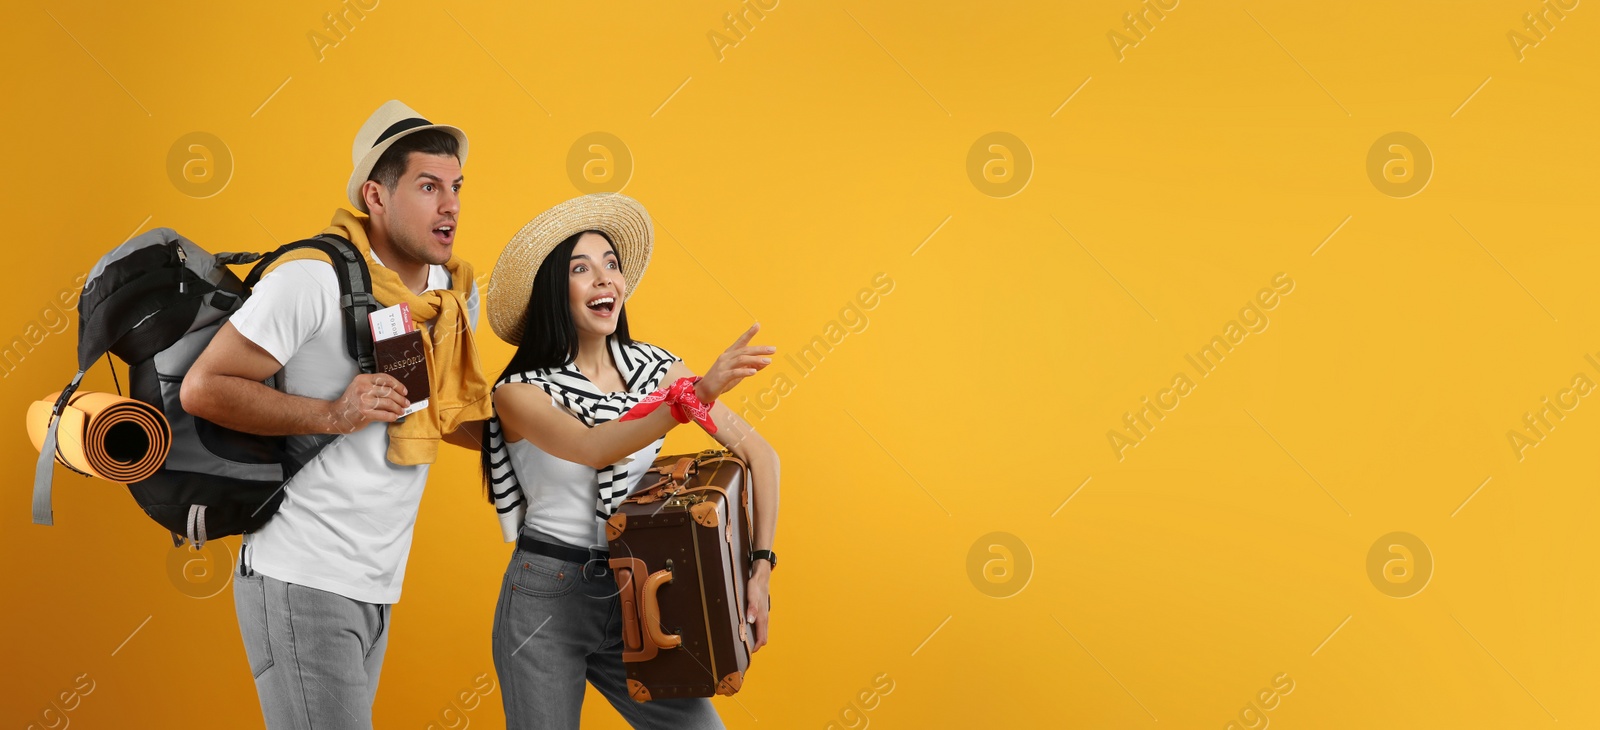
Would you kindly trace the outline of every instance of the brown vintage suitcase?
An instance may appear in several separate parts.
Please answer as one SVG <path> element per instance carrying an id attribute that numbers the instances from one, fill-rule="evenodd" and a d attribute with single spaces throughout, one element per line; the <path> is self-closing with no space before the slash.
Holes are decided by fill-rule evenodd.
<path id="1" fill-rule="evenodd" d="M 751 544 L 749 497 L 750 474 L 746 464 L 730 452 L 712 449 L 693 454 L 658 457 L 636 490 L 607 522 L 611 560 L 620 595 L 627 685 L 634 700 L 735 694 L 740 688 L 750 660 L 755 631 L 743 620 Z"/>

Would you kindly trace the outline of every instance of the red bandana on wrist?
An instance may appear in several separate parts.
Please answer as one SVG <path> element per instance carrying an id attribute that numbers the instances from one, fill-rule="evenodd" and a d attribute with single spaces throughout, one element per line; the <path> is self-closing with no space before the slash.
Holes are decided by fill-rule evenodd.
<path id="1" fill-rule="evenodd" d="M 715 434 L 718 428 L 710 416 L 710 411 L 715 402 L 701 404 L 693 386 L 701 379 L 697 376 L 679 379 L 669 387 L 659 389 L 644 397 L 639 403 L 617 420 L 624 421 L 635 420 L 648 416 L 664 403 L 669 404 L 673 417 L 680 423 L 696 422 L 710 434 Z"/>

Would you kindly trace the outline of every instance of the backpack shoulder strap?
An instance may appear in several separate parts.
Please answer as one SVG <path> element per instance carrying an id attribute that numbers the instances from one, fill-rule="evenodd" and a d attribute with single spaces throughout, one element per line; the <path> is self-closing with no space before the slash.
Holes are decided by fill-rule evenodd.
<path id="1" fill-rule="evenodd" d="M 246 289 L 253 289 L 260 279 L 288 252 L 304 249 L 311 249 L 323 253 L 334 268 L 340 291 L 340 305 L 344 318 L 347 351 L 363 373 L 375 373 L 377 369 L 368 316 L 382 307 L 372 295 L 371 277 L 364 257 L 356 246 L 343 237 L 331 234 L 322 234 L 316 237 L 287 244 L 264 256 L 254 266 L 244 282 Z"/>
<path id="2" fill-rule="evenodd" d="M 340 291 L 339 301 L 344 322 L 347 351 L 362 373 L 376 373 L 377 369 L 368 316 L 382 307 L 372 294 L 371 276 L 364 257 L 358 248 L 347 239 L 333 234 L 321 234 L 313 238 L 287 244 L 262 257 L 252 269 L 244 281 L 245 290 L 252 290 L 262 277 L 289 252 L 308 249 L 321 253 L 334 268 Z M 313 444 L 296 458 L 284 453 L 285 482 L 337 440 L 339 436 L 325 434 L 312 436 Z"/>

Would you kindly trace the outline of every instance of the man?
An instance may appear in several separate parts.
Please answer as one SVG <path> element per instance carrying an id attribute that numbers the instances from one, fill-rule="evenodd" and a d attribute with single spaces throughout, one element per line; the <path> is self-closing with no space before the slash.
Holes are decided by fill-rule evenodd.
<path id="1" fill-rule="evenodd" d="M 268 728 L 371 728 L 373 703 L 389 633 L 391 606 L 399 600 L 419 501 L 441 434 L 476 449 L 466 424 L 488 418 L 491 406 L 472 338 L 480 300 L 469 265 L 453 256 L 468 140 L 459 128 L 432 124 L 397 100 L 381 106 L 357 132 L 347 196 L 364 217 L 341 208 L 325 232 L 343 236 L 364 252 L 380 306 L 408 303 L 415 325 L 424 332 L 431 394 L 426 408 L 399 419 L 410 403 L 400 381 L 386 374 L 362 374 L 347 350 L 336 275 L 325 255 L 299 251 L 286 254 L 261 280 L 250 297 L 222 328 L 185 377 L 181 392 L 182 406 L 193 415 L 245 433 L 289 436 L 290 452 L 303 451 L 322 434 L 338 434 L 330 444 L 285 484 L 282 506 L 260 531 L 245 536 L 234 593 L 241 632 Z M 281 391 L 261 382 L 276 373 Z"/>

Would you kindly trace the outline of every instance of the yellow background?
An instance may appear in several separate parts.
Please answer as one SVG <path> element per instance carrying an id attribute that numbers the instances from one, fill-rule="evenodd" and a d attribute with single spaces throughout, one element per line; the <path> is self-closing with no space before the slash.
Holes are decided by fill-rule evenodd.
<path id="1" fill-rule="evenodd" d="M 211 250 L 262 250 L 318 231 L 343 199 L 352 135 L 369 112 L 391 97 L 470 134 L 459 251 L 486 273 L 512 232 L 547 206 L 581 192 L 566 166 L 572 142 L 595 131 L 616 136 L 634 166 L 626 187 L 658 220 L 654 261 L 631 308 L 635 336 L 673 349 L 700 370 L 752 319 L 784 355 L 808 344 L 881 272 L 895 286 L 808 376 L 783 358 L 733 395 L 754 398 L 785 374 L 796 383 L 758 424 L 784 462 L 772 637 L 736 698 L 715 700 L 729 727 L 1221 727 L 1263 721 L 1245 708 L 1282 673 L 1295 683 L 1264 717 L 1287 727 L 1600 727 L 1595 455 L 1600 413 L 1586 399 L 1520 460 L 1507 435 L 1581 374 L 1596 382 L 1596 180 L 1600 8 L 1579 4 L 1520 60 L 1509 39 L 1535 1 L 1385 3 L 1181 2 L 1120 58 L 1106 35 L 1142 6 L 1133 1 L 1016 4 L 780 2 L 720 56 L 709 39 L 735 0 L 519 4 L 379 2 L 319 55 L 311 40 L 338 2 L 112 4 L 7 2 L 0 91 L 10 238 L 0 343 L 26 337 L 51 301 L 110 248 L 135 232 L 168 225 Z M 79 727 L 260 726 L 228 588 L 179 555 L 120 487 L 58 471 L 54 528 L 28 523 L 33 453 L 21 423 L 26 404 L 65 385 L 73 372 L 75 328 L 47 336 L 0 380 L 12 473 L 0 511 L 0 641 L 8 661 L 0 718 L 22 727 L 86 673 L 95 686 L 66 717 Z M 491 668 L 491 613 L 506 557 L 470 453 L 450 449 L 427 489 L 376 705 L 378 727 L 461 726 L 450 704 Z M 1390 197 L 1366 172 L 1369 147 L 1397 130 L 1422 139 L 1435 165 L 1429 185 L 1411 198 Z M 1203 378 L 1186 362 L 1281 271 L 1296 287 L 1214 372 Z M 1434 563 L 1421 592 L 1395 599 L 1367 572 L 1368 549 L 1392 531 L 1416 536 Z M 1033 169 L 1020 193 L 993 198 L 966 171 L 970 147 L 992 131 L 1020 138 Z M 234 166 L 225 188 L 208 198 L 166 168 L 170 148 L 192 131 L 215 135 Z M 1120 461 L 1106 434 L 1182 371 L 1197 387 Z M 476 727 L 502 724 L 497 691 L 463 716 Z M 622 723 L 591 691 L 585 726 Z M 709 439 L 680 428 L 668 450 L 700 449 Z M 484 335 L 484 357 L 498 370 L 511 349 Z M 207 551 L 217 580 L 238 539 Z M 893 691 L 859 700 L 881 674 Z M 112 388 L 103 364 L 87 387 Z"/>

